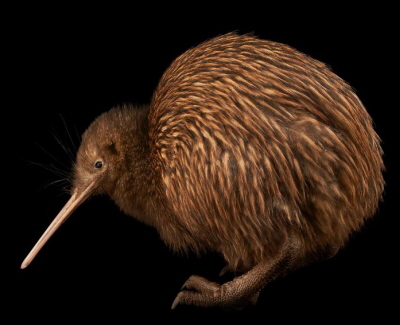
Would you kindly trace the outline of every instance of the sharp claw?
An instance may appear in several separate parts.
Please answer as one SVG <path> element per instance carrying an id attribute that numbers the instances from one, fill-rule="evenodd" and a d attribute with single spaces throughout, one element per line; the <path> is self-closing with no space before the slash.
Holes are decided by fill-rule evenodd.
<path id="1" fill-rule="evenodd" d="M 223 268 L 220 272 L 219 275 L 221 277 L 226 274 L 229 270 L 229 268 L 227 264 L 224 268 L 223 266 Z"/>
<path id="2" fill-rule="evenodd" d="M 255 294 L 249 299 L 252 305 L 256 305 L 258 300 L 259 294 L 259 292 L 258 292 Z"/>
<path id="3" fill-rule="evenodd" d="M 186 286 L 186 282 L 185 282 L 180 289 L 180 291 L 181 291 L 187 288 Z"/>
<path id="4" fill-rule="evenodd" d="M 178 293 L 178 294 L 174 300 L 171 307 L 172 310 L 175 309 L 180 302 L 180 299 L 181 293 Z"/>

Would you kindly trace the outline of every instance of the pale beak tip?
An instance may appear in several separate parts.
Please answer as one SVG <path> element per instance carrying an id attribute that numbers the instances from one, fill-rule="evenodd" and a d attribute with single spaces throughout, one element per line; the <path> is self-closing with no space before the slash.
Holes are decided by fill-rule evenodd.
<path id="1" fill-rule="evenodd" d="M 20 267 L 20 269 L 24 269 L 30 264 L 25 261 L 23 261 Z"/>

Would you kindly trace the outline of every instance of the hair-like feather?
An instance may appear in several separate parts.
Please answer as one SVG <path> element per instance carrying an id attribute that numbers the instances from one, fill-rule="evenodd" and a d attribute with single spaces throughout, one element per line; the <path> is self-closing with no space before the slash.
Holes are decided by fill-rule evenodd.
<path id="1" fill-rule="evenodd" d="M 286 45 L 259 39 L 253 36 L 230 33 L 205 42 L 189 50 L 177 58 L 163 75 L 153 97 L 148 118 L 152 165 L 160 174 L 163 190 L 173 212 L 173 216 L 162 221 L 159 230 L 164 240 L 174 249 L 202 251 L 211 249 L 222 253 L 231 268 L 250 269 L 262 259 L 274 254 L 288 237 L 294 238 L 298 243 L 302 257 L 343 246 L 352 232 L 357 231 L 376 210 L 384 186 L 382 152 L 379 138 L 373 128 L 371 118 L 350 86 L 335 74 L 324 64 Z"/>

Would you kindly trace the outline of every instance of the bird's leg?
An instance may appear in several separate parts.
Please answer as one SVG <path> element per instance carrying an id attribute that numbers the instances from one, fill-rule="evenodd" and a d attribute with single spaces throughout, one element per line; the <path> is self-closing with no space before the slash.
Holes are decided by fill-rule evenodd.
<path id="1" fill-rule="evenodd" d="M 250 303 L 255 305 L 260 291 L 266 284 L 285 272 L 293 261 L 295 251 L 291 245 L 285 245 L 285 247 L 274 259 L 263 261 L 258 264 L 252 269 L 246 273 L 222 285 L 207 280 L 199 276 L 193 275 L 186 281 L 182 288 L 187 290 L 179 292 L 172 305 L 173 310 L 178 304 L 193 305 L 200 307 L 213 307 L 232 308 L 239 309 Z"/>

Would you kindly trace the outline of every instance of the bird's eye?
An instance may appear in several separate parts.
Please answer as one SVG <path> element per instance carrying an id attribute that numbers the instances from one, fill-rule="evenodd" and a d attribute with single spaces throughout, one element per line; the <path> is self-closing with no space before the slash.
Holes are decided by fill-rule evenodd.
<path id="1" fill-rule="evenodd" d="M 100 161 L 96 161 L 94 165 L 95 168 L 97 169 L 101 169 L 103 166 L 103 162 L 99 160 Z"/>

